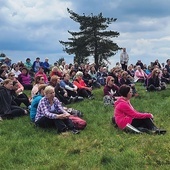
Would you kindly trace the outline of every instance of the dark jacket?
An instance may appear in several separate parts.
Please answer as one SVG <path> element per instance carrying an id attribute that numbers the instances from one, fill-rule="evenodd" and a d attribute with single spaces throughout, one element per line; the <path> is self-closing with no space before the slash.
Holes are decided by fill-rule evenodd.
<path id="1" fill-rule="evenodd" d="M 4 86 L 0 86 L 0 115 L 8 114 L 11 110 L 11 107 L 12 99 L 10 94 L 10 90 L 6 89 Z"/>

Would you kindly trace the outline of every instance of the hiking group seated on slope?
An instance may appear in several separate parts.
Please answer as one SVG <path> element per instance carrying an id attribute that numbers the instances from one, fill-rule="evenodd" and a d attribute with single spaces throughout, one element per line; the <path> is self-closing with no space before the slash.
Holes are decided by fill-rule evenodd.
<path id="1" fill-rule="evenodd" d="M 106 66 L 100 66 L 98 69 L 95 64 L 68 64 L 64 61 L 59 65 L 55 62 L 53 66 L 50 66 L 47 59 L 43 62 L 41 62 L 38 56 L 32 65 L 30 58 L 27 58 L 25 63 L 20 62 L 11 64 L 11 66 L 3 63 L 0 67 L 0 82 L 2 83 L 1 87 L 0 95 L 6 94 L 10 95 L 5 98 L 1 97 L 0 104 L 1 108 L 11 94 L 12 97 L 7 105 L 8 111 L 2 110 L 0 114 L 1 119 L 11 118 L 27 114 L 33 107 L 34 117 L 31 116 L 31 120 L 36 121 L 36 125 L 41 126 L 45 126 L 44 122 L 53 122 L 54 126 L 57 128 L 59 133 L 64 132 L 63 127 L 71 130 L 75 133 L 79 133 L 75 130 L 74 121 L 72 123 L 62 121 L 70 117 L 70 113 L 63 109 L 67 105 L 71 103 L 81 102 L 85 99 L 89 100 L 96 99 L 92 92 L 96 88 L 100 88 L 103 92 L 103 98 L 104 104 L 113 106 L 116 101 L 121 97 L 120 89 L 124 84 L 130 87 L 132 91 L 132 97 L 136 97 L 141 96 L 139 95 L 135 85 L 138 82 L 145 87 L 148 92 L 153 91 L 166 90 L 166 84 L 170 83 L 170 59 L 167 60 L 167 64 L 163 67 L 159 64 L 158 60 L 148 67 L 141 62 L 141 60 L 136 63 L 136 65 L 129 65 L 126 71 L 121 68 L 120 64 L 118 64 L 109 71 Z M 59 107 L 61 110 L 60 116 L 55 116 L 53 112 Z M 41 122 L 38 118 L 42 118 L 40 116 L 36 118 L 36 114 L 37 110 L 39 115 L 43 114 L 46 118 Z M 24 90 L 30 90 L 30 94 L 28 97 L 24 92 Z M 17 110 L 13 111 L 13 106 L 16 106 Z M 41 108 L 39 107 L 39 103 L 43 103 Z M 34 98 L 38 96 L 36 103 Z M 21 110 L 21 114 L 17 114 L 19 110 Z M 40 101 L 44 98 L 44 103 Z M 31 105 L 35 104 L 36 108 Z M 58 124 L 62 124 L 60 128 Z M 49 99 L 50 94 L 51 92 L 51 98 Z M 54 103 L 51 102 L 55 99 Z M 42 111 L 46 106 L 47 108 Z M 61 121 L 57 120 L 61 118 Z"/>

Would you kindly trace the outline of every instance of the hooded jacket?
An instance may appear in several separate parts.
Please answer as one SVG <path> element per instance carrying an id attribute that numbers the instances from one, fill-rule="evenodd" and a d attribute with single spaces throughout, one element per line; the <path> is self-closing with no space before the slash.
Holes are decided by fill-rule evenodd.
<path id="1" fill-rule="evenodd" d="M 0 86 L 0 115 L 8 114 L 11 110 L 11 108 L 12 98 L 10 94 L 10 90 L 9 90 L 3 86 Z"/>
<path id="2" fill-rule="evenodd" d="M 35 117 L 36 115 L 37 109 L 39 102 L 42 98 L 43 96 L 39 94 L 35 96 L 34 95 L 31 105 L 30 114 L 30 118 L 33 123 L 35 121 Z"/>
<path id="3" fill-rule="evenodd" d="M 149 113 L 142 113 L 135 110 L 131 104 L 130 101 L 125 100 L 123 97 L 120 97 L 115 103 L 114 115 L 116 123 L 120 129 L 124 129 L 128 123 L 131 124 L 133 119 L 139 119 L 152 118 L 152 115 Z"/>

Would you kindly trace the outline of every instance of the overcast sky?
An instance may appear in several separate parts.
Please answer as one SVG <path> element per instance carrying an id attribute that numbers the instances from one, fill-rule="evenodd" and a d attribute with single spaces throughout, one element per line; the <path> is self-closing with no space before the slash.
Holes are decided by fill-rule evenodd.
<path id="1" fill-rule="evenodd" d="M 137 60 L 141 60 L 147 64 L 158 59 L 161 63 L 166 61 L 170 56 L 170 12 L 169 8 L 170 4 L 170 0 L 14 0 L 0 0 L 0 53 L 2 52 L 11 58 L 14 63 L 20 60 L 24 61 L 29 56 L 33 62 L 36 57 L 40 57 L 42 61 L 48 56 L 50 64 L 62 57 L 64 57 L 67 63 L 73 63 L 73 57 L 63 52 L 63 47 L 59 42 L 59 40 L 67 41 L 70 36 L 67 31 L 78 31 L 79 27 L 77 23 L 70 19 L 66 8 L 68 8 L 81 15 L 91 15 L 89 14 L 98 15 L 101 11 L 104 17 L 110 17 L 117 18 L 117 21 L 110 25 L 109 29 L 120 32 L 120 37 L 112 39 L 121 47 L 126 47 L 128 53 L 130 58 L 130 63 L 136 63 Z M 115 65 L 115 62 L 119 61 L 120 51 L 117 54 L 109 59 L 111 66 Z"/>

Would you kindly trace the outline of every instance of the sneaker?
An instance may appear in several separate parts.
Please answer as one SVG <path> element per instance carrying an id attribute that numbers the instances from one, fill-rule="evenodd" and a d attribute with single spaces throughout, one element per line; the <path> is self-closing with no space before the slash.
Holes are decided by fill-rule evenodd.
<path id="1" fill-rule="evenodd" d="M 154 133 L 159 135 L 167 133 L 166 132 L 166 130 L 162 129 L 157 129 Z"/>
<path id="2" fill-rule="evenodd" d="M 93 100 L 94 98 L 94 96 L 88 96 L 89 101 L 90 100 Z"/>
<path id="3" fill-rule="evenodd" d="M 70 98 L 72 103 L 73 101 L 73 103 L 77 101 L 78 100 L 78 96 L 74 97 L 71 96 Z"/>
<path id="4" fill-rule="evenodd" d="M 72 132 L 74 134 L 79 134 L 81 132 L 79 130 L 73 129 Z"/>
<path id="5" fill-rule="evenodd" d="M 84 98 L 80 96 L 78 96 L 78 101 L 80 101 L 84 100 Z"/>

